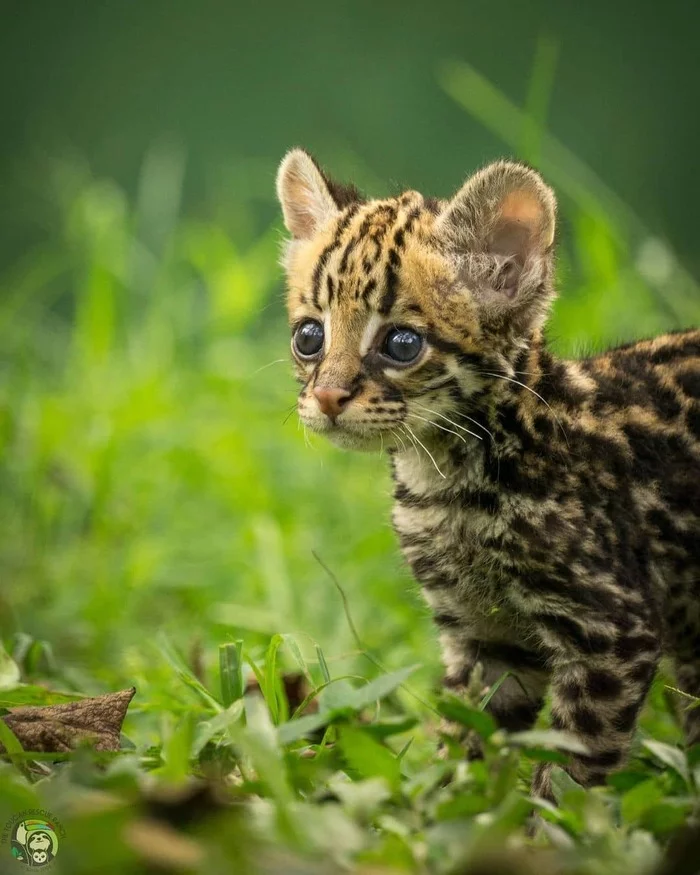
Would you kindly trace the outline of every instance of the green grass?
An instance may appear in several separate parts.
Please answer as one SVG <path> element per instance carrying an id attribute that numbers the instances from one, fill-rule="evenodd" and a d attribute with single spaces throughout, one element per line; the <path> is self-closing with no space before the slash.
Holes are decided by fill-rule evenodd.
<path id="1" fill-rule="evenodd" d="M 467 704 L 439 697 L 439 655 L 429 616 L 400 558 L 389 524 L 390 484 L 383 458 L 340 453 L 298 430 L 277 258 L 280 229 L 262 224 L 255 204 L 242 201 L 225 218 L 184 216 L 179 209 L 183 168 L 179 154 L 154 150 L 145 161 L 140 188 L 133 201 L 111 183 L 62 166 L 50 179 L 57 219 L 48 243 L 20 260 L 0 282 L 0 632 L 7 654 L 0 659 L 0 707 L 52 698 L 44 689 L 89 695 L 136 686 L 120 754 L 97 756 L 84 749 L 57 762 L 20 753 L 5 736 L 12 757 L 0 765 L 0 827 L 21 810 L 46 807 L 66 828 L 54 870 L 72 874 L 103 872 L 372 872 L 452 873 L 476 871 L 476 859 L 496 872 L 630 873 L 652 871 L 670 835 L 698 809 L 700 753 L 682 748 L 677 711 L 692 703 L 670 692 L 661 677 L 652 691 L 629 765 L 605 787 L 586 793 L 557 772 L 559 809 L 539 806 L 545 825 L 530 839 L 527 779 L 534 761 L 565 762 L 567 741 L 549 733 L 509 738 L 494 729 L 477 700 Z M 659 242 L 571 154 L 542 130 L 557 48 L 544 43 L 523 112 L 465 65 L 446 66 L 441 78 L 448 93 L 540 165 L 563 194 L 559 272 L 563 293 L 553 317 L 552 338 L 559 352 L 574 353 L 700 321 L 699 289 Z M 486 759 L 466 765 L 453 745 L 444 761 L 436 759 L 440 713 L 448 713 L 478 731 L 486 741 Z M 287 700 L 282 677 L 301 673 L 309 711 Z M 194 778 L 210 781 L 217 791 L 191 795 Z M 245 689 L 257 677 L 263 698 Z"/>

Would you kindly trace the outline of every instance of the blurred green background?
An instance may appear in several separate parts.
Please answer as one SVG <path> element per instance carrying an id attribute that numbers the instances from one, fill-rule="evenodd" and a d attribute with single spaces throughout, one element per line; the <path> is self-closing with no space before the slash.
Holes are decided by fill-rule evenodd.
<path id="1" fill-rule="evenodd" d="M 315 550 L 341 582 L 364 644 L 392 667 L 421 660 L 426 684 L 438 676 L 437 650 L 426 611 L 402 563 L 389 526 L 390 486 L 383 459 L 342 453 L 303 435 L 297 425 L 277 253 L 282 231 L 273 194 L 276 165 L 287 148 L 303 144 L 332 172 L 379 196 L 408 186 L 445 197 L 477 166 L 502 155 L 518 155 L 539 167 L 560 195 L 559 298 L 551 338 L 561 353 L 581 353 L 615 341 L 700 323 L 696 205 L 700 199 L 697 34 L 698 14 L 686 3 L 606 2 L 266 3 L 182 2 L 39 2 L 6 1 L 0 38 L 0 446 L 0 630 L 6 640 L 44 639 L 62 681 L 86 692 L 135 683 L 146 696 L 169 674 L 154 645 L 160 629 L 185 649 L 201 643 L 206 666 L 219 643 L 242 636 L 253 651 L 275 632 L 294 632 L 306 647 L 316 640 L 338 665 L 352 664 L 356 650 L 336 587 L 312 555 Z"/>

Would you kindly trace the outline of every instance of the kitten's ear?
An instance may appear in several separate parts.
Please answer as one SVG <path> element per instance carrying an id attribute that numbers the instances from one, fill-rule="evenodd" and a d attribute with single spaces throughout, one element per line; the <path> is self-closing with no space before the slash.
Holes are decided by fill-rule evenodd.
<path id="1" fill-rule="evenodd" d="M 536 171 L 515 162 L 500 161 L 487 166 L 469 179 L 447 205 L 436 221 L 436 232 L 445 246 L 456 254 L 465 256 L 465 266 L 478 282 L 475 292 L 487 292 L 491 309 L 498 306 L 499 299 L 503 307 L 521 296 L 531 294 L 533 286 L 548 278 L 555 230 L 556 202 L 553 193 Z"/>
<path id="2" fill-rule="evenodd" d="M 282 208 L 285 225 L 295 239 L 310 239 L 322 225 L 338 214 L 339 210 L 328 182 L 313 158 L 302 149 L 293 149 L 286 154 L 279 167 L 276 186 L 278 198 Z"/>

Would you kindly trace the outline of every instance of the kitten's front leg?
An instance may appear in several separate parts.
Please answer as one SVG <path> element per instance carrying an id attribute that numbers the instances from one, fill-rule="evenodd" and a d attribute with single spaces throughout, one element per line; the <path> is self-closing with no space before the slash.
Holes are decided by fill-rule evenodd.
<path id="1" fill-rule="evenodd" d="M 513 732 L 528 729 L 533 725 L 543 704 L 544 695 L 549 679 L 549 673 L 543 656 L 522 647 L 501 642 L 486 641 L 475 638 L 461 639 L 457 648 L 454 635 L 448 643 L 443 634 L 442 641 L 447 669 L 444 683 L 446 688 L 458 694 L 471 694 L 471 698 L 484 696 L 494 685 L 499 684 L 485 709 L 493 716 L 500 727 Z M 478 739 L 471 737 L 462 737 L 467 743 L 468 756 L 479 755 Z M 456 734 L 452 725 L 445 725 L 448 734 Z"/>
<path id="2" fill-rule="evenodd" d="M 583 787 L 604 783 L 607 775 L 621 765 L 628 751 L 638 716 L 655 673 L 660 655 L 658 639 L 641 622 L 631 631 L 608 628 L 607 634 L 569 617 L 548 618 L 543 637 L 557 652 L 553 659 L 551 694 L 553 728 L 566 731 L 577 737 L 587 748 L 588 754 L 572 754 L 566 770 Z M 539 764 L 533 779 L 533 795 L 552 800 L 550 764 Z"/>

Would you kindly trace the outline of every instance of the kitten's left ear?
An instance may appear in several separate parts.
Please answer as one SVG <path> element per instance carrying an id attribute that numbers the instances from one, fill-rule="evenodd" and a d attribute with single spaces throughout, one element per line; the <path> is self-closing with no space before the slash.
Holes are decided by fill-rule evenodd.
<path id="1" fill-rule="evenodd" d="M 524 165 L 513 162 L 499 161 L 484 168 L 469 179 L 447 205 L 436 221 L 435 232 L 447 248 L 456 254 L 466 256 L 465 264 L 478 281 L 475 293 L 485 295 L 490 309 L 506 308 L 522 297 L 531 295 L 534 287 L 548 277 L 555 232 L 556 202 L 553 193 L 537 172 Z"/>
<path id="2" fill-rule="evenodd" d="M 310 239 L 321 226 L 338 214 L 339 209 L 326 178 L 312 157 L 302 149 L 297 148 L 288 152 L 282 161 L 277 174 L 277 193 L 282 209 L 286 227 L 295 239 Z"/>

